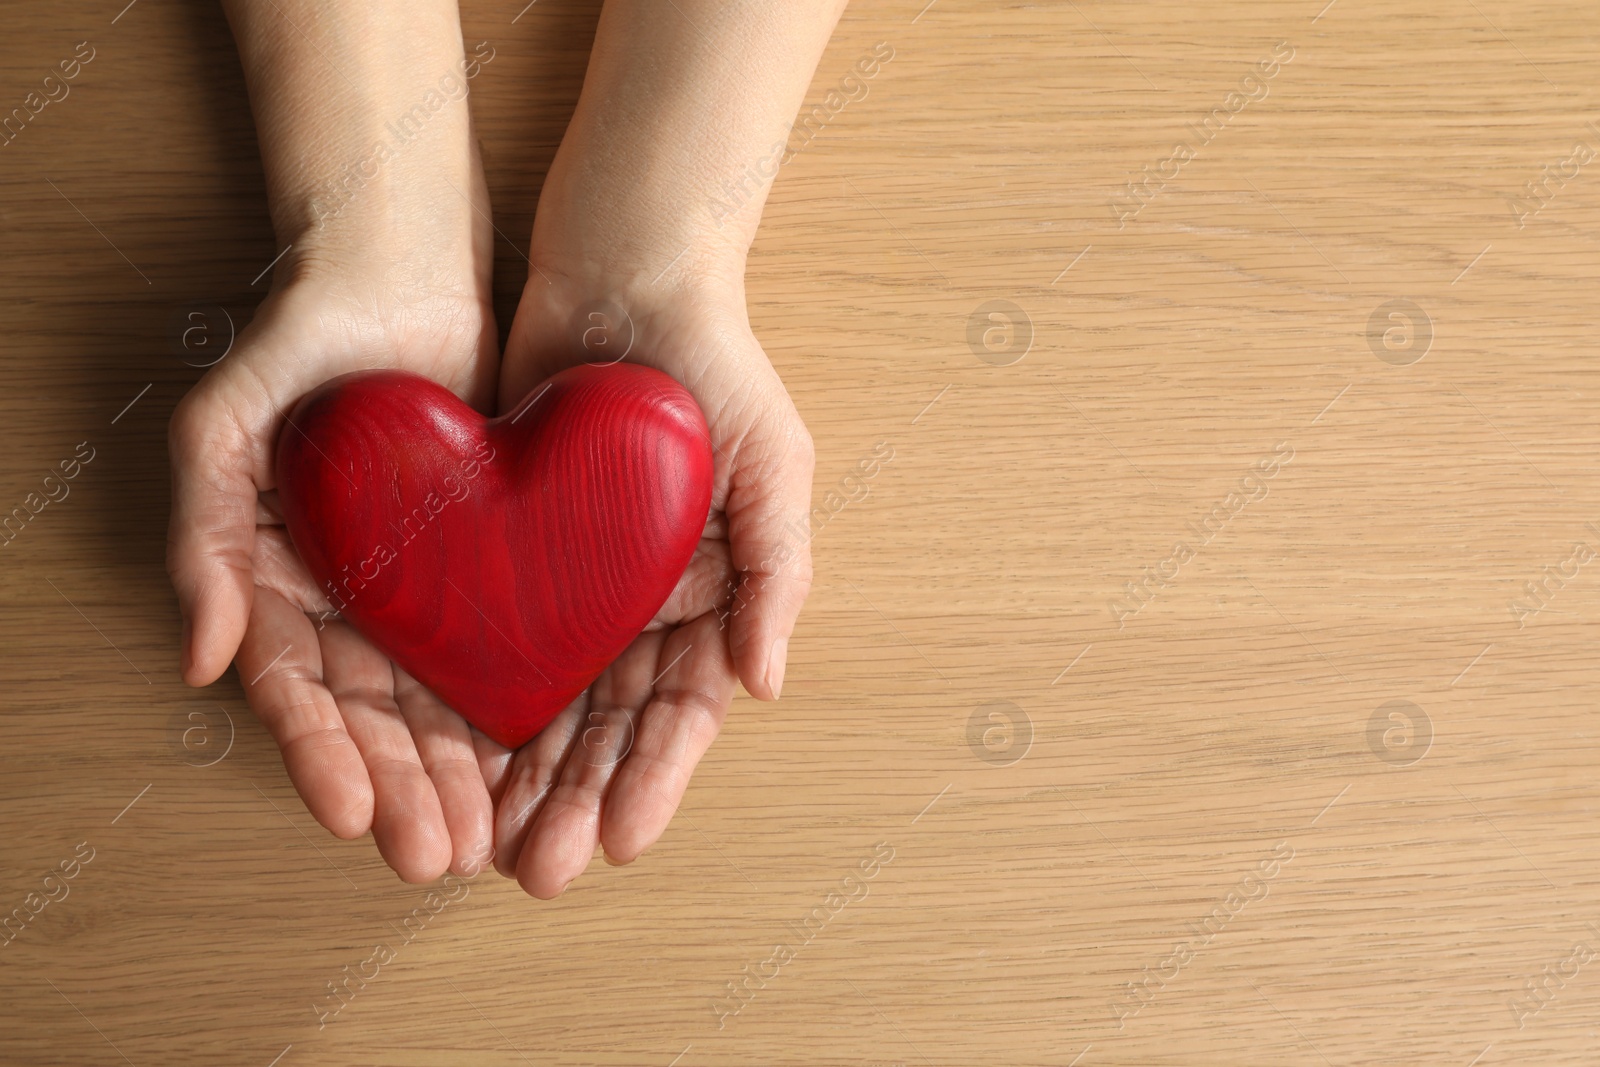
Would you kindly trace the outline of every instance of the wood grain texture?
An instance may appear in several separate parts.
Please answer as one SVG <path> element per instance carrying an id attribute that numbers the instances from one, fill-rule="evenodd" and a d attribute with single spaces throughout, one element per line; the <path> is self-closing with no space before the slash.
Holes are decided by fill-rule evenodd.
<path id="1" fill-rule="evenodd" d="M 1600 969 L 1573 951 L 1600 948 L 1595 635 L 1600 573 L 1574 546 L 1600 547 L 1600 403 L 1594 362 L 1600 163 L 1572 164 L 1577 143 L 1600 149 L 1600 23 L 1578 2 L 1112 3 L 855 0 L 807 95 L 828 121 L 781 170 L 750 264 L 753 321 L 817 440 L 817 583 L 794 639 L 782 702 L 738 701 L 663 842 L 630 868 L 593 867 L 550 905 L 486 877 L 452 900 L 399 884 L 367 841 L 334 841 L 309 819 L 231 677 L 197 694 L 176 679 L 178 614 L 164 574 L 166 417 L 209 357 L 179 342 L 193 309 L 219 340 L 258 302 L 274 247 L 237 59 L 213 7 L 15 6 L 0 37 L 0 109 L 9 109 L 85 38 L 98 50 L 71 90 L 0 151 L 1 508 L 20 506 L 85 441 L 95 457 L 0 550 L 1 911 L 59 892 L 0 952 L 0 1060 L 17 1064 L 550 1065 L 1589 1064 L 1600 1055 Z M 543 0 L 534 6 L 467 3 L 464 35 L 496 46 L 471 95 L 495 202 L 501 322 L 519 294 L 535 195 L 581 82 L 594 4 Z M 382 943 L 395 955 L 325 1026 L 314 1008 Z M 866 89 L 830 112 L 828 93 L 882 41 L 894 50 Z M 1283 42 L 1294 50 L 1261 90 L 1243 80 Z M 873 478 L 850 477 L 863 457 L 889 455 Z M 733 1016 L 727 983 L 749 983 Z"/>
<path id="2" fill-rule="evenodd" d="M 711 442 L 703 415 L 687 390 L 662 372 L 631 364 L 576 366 L 550 377 L 505 415 L 488 421 L 441 386 L 417 375 L 391 371 L 358 372 L 334 379 L 300 399 L 278 437 L 276 471 L 283 518 L 295 546 L 331 607 L 468 721 L 506 747 L 521 747 L 573 701 L 639 634 L 666 602 L 699 544 L 713 495 Z"/>

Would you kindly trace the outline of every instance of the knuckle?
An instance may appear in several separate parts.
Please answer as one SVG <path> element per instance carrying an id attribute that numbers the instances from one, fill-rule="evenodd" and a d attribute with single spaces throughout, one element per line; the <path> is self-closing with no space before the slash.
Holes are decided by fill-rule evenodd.
<path id="1" fill-rule="evenodd" d="M 316 762 L 348 755 L 340 750 L 348 739 L 342 728 L 329 725 L 314 727 L 298 733 L 287 733 L 280 722 L 268 722 L 269 730 L 279 745 L 286 763 Z"/>
<path id="2" fill-rule="evenodd" d="M 425 776 L 422 768 L 415 758 L 399 752 L 390 751 L 368 753 L 366 757 L 366 762 L 373 781 L 388 781 L 398 785 L 419 780 Z"/>
<path id="3" fill-rule="evenodd" d="M 458 786 L 465 785 L 469 786 L 482 782 L 481 773 L 476 763 L 464 757 L 448 757 L 432 761 L 425 768 L 430 778 L 441 784 L 447 783 Z"/>
<path id="4" fill-rule="evenodd" d="M 342 710 L 357 710 L 378 715 L 385 719 L 401 719 L 399 708 L 391 689 L 380 683 L 364 680 L 351 680 L 342 685 L 329 687 L 336 703 Z"/>
<path id="5" fill-rule="evenodd" d="M 597 814 L 600 810 L 605 791 L 604 782 L 590 775 L 583 774 L 570 781 L 563 782 L 551 796 L 550 806 L 553 811 L 569 810 L 581 815 Z"/>

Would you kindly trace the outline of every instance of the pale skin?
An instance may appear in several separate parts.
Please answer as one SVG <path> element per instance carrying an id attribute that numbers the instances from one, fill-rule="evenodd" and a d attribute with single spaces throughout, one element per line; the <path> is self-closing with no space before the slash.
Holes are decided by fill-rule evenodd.
<path id="1" fill-rule="evenodd" d="M 526 286 L 503 353 L 498 352 L 490 291 L 494 229 L 466 100 L 448 100 L 409 141 L 336 191 L 429 87 L 484 53 L 464 48 L 454 1 L 370 6 L 323 0 L 226 1 L 256 117 L 280 259 L 269 296 L 230 354 L 200 381 L 175 411 L 170 434 L 174 490 L 168 562 L 184 618 L 181 673 L 190 685 L 210 685 L 234 662 L 248 700 L 280 747 L 288 774 L 315 819 L 341 838 L 372 834 L 383 858 L 406 882 L 477 873 L 488 861 L 535 897 L 556 897 L 602 849 L 608 862 L 631 863 L 664 832 L 741 684 L 756 699 L 778 699 L 792 631 L 812 578 L 809 551 L 790 526 L 805 529 L 813 465 L 811 438 L 746 320 L 744 262 L 768 188 L 763 183 L 729 214 L 707 206 L 784 138 L 845 0 L 728 5 L 721 0 L 606 0 L 580 102 L 539 197 Z M 673 375 L 694 394 L 708 419 L 717 463 L 712 509 L 696 558 L 651 626 L 541 735 L 513 752 L 485 738 L 337 617 L 288 542 L 277 509 L 272 454 L 287 409 L 318 383 L 356 368 L 399 367 L 436 379 L 486 414 L 509 409 L 547 375 L 589 356 L 570 342 L 575 312 L 598 299 L 627 309 L 637 338 L 627 358 Z"/>

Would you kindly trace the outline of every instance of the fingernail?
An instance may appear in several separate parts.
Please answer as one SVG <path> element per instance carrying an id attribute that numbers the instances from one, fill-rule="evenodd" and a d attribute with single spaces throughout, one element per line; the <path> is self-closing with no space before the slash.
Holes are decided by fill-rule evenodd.
<path id="1" fill-rule="evenodd" d="M 776 699 L 780 696 L 786 668 L 786 660 L 788 645 L 788 638 L 778 638 L 773 644 L 770 651 L 766 674 L 766 680 L 773 698 Z"/>

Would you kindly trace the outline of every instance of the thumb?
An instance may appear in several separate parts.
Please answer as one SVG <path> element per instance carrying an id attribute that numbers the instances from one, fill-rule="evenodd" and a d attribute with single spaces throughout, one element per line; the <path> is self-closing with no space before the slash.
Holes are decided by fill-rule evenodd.
<path id="1" fill-rule="evenodd" d="M 189 685 L 202 686 L 213 682 L 226 670 L 241 642 L 249 616 L 253 591 L 251 555 L 255 537 L 257 489 L 252 441 L 216 375 L 197 385 L 177 406 L 169 427 L 169 457 L 171 462 L 173 503 L 169 526 L 167 564 L 184 619 L 181 659 L 181 674 Z"/>
<path id="2" fill-rule="evenodd" d="M 813 580 L 808 521 L 814 463 L 814 443 L 795 409 L 773 373 L 772 388 L 735 453 L 726 508 L 732 564 L 741 575 L 731 612 L 730 648 L 740 678 L 748 692 L 760 699 L 777 700 L 785 674 L 788 642 Z"/>

